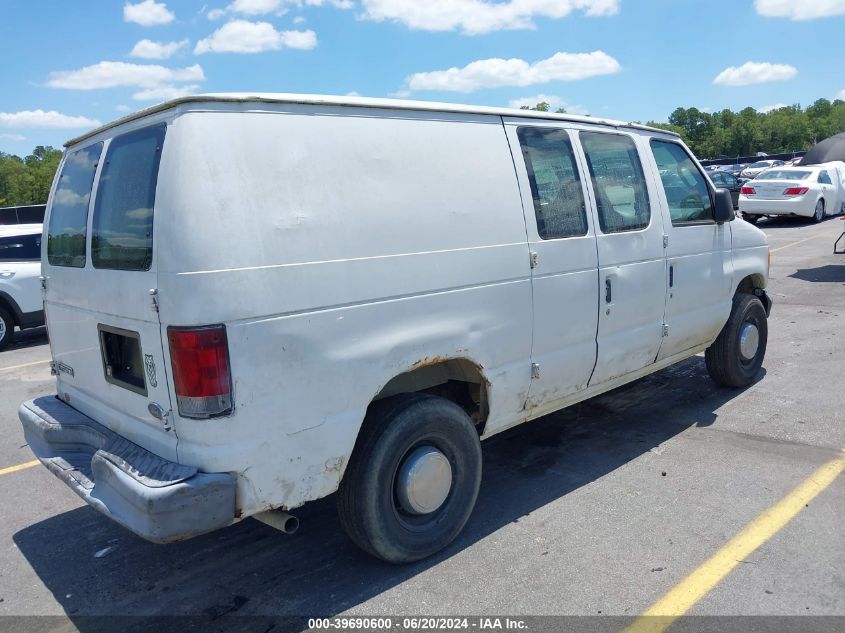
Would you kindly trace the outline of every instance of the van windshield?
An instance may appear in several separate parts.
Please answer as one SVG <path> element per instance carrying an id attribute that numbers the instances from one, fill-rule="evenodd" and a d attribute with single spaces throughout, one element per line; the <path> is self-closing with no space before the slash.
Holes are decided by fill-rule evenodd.
<path id="1" fill-rule="evenodd" d="M 153 217 L 158 173 L 166 126 L 162 124 L 137 130 L 114 138 L 109 145 L 100 178 L 95 203 L 92 230 L 92 262 L 95 268 L 126 270 L 148 270 L 152 262 Z"/>

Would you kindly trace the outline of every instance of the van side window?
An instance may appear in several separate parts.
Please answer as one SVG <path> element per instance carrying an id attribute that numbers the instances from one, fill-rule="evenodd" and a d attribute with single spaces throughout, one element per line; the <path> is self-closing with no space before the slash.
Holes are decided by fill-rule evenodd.
<path id="1" fill-rule="evenodd" d="M 520 127 L 517 132 L 528 174 L 534 206 L 539 236 L 543 239 L 552 239 L 586 235 L 587 231 L 586 209 L 582 185 L 569 138 L 565 130 L 548 128 Z"/>
<path id="2" fill-rule="evenodd" d="M 650 207 L 646 183 L 641 164 L 634 141 L 630 137 L 619 134 L 595 132 L 581 132 L 579 135 L 589 168 L 602 232 L 611 233 L 642 229 L 648 226 L 650 221 Z"/>
<path id="3" fill-rule="evenodd" d="M 652 139 L 651 146 L 665 192 L 673 227 L 690 223 L 713 222 L 713 210 L 709 188 L 704 177 L 681 145 L 676 143 Z M 724 180 L 717 184 L 724 185 Z"/>
<path id="4" fill-rule="evenodd" d="M 95 203 L 92 230 L 92 262 L 95 268 L 126 270 L 148 270 L 152 262 L 152 237 L 155 196 L 162 147 L 165 135 L 165 124 L 144 128 L 116 137 L 110 142 L 101 174 Z"/>
<path id="5" fill-rule="evenodd" d="M 34 234 L 14 237 L 0 237 L 0 262 L 25 261 L 39 261 L 41 250 L 41 235 Z"/>
<path id="6" fill-rule="evenodd" d="M 103 146 L 102 142 L 67 154 L 53 198 L 48 227 L 48 261 L 52 266 L 75 267 L 85 267 L 88 208 L 96 169 Z"/>

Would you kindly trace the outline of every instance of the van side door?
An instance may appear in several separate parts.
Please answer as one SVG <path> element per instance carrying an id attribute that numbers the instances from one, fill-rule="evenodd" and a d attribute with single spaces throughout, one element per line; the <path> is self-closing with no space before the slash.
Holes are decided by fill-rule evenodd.
<path id="1" fill-rule="evenodd" d="M 589 186 L 597 234 L 599 297 L 597 340 L 597 361 L 589 386 L 603 384 L 654 364 L 661 343 L 666 291 L 664 282 L 666 269 L 663 241 L 663 221 L 654 200 L 655 195 L 643 170 L 639 136 L 617 131 L 595 131 L 586 129 L 579 132 L 578 138 L 589 177 Z"/>
<path id="2" fill-rule="evenodd" d="M 527 409 L 533 409 L 559 401 L 586 387 L 595 363 L 598 295 L 595 233 L 587 209 L 587 189 L 573 146 L 572 133 L 558 122 L 506 118 L 504 122 L 513 156 L 525 214 L 527 236 L 532 264 L 533 310 L 533 327 L 532 361 L 535 370 L 527 401 Z"/>
<path id="3" fill-rule="evenodd" d="M 667 286 L 666 321 L 668 332 L 662 343 L 658 359 L 664 359 L 709 342 L 716 337 L 730 314 L 732 298 L 732 268 L 730 228 L 728 224 L 717 225 L 713 218 L 713 193 L 702 171 L 682 144 L 668 139 L 651 138 L 650 145 L 653 160 L 647 161 L 660 191 L 657 202 L 662 210 L 668 238 L 667 255 Z"/>

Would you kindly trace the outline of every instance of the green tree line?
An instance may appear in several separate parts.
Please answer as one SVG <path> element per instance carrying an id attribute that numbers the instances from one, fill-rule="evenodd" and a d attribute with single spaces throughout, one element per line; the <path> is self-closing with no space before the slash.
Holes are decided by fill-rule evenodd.
<path id="1" fill-rule="evenodd" d="M 61 157 L 61 151 L 48 146 L 37 146 L 30 155 L 23 158 L 15 155 L 0 152 L 0 207 L 30 204 L 42 204 L 46 202 L 49 193 L 53 178 Z"/>

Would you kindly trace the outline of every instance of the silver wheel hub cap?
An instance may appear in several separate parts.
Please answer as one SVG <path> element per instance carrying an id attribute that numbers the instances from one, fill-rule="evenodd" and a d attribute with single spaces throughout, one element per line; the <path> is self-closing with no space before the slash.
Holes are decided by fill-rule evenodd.
<path id="1" fill-rule="evenodd" d="M 0 317 L 0 340 L 1 340 L 5 337 L 6 333 L 6 324 L 4 319 Z"/>
<path id="2" fill-rule="evenodd" d="M 432 446 L 421 446 L 409 454 L 400 467 L 396 483 L 396 492 L 403 510 L 413 514 L 427 514 L 435 511 L 444 503 L 450 491 L 452 482 L 452 468 L 445 455 Z"/>
<path id="3" fill-rule="evenodd" d="M 740 353 L 744 361 L 751 361 L 755 356 L 759 346 L 759 332 L 757 327 L 753 323 L 745 322 L 742 327 L 739 338 L 740 344 Z"/>

